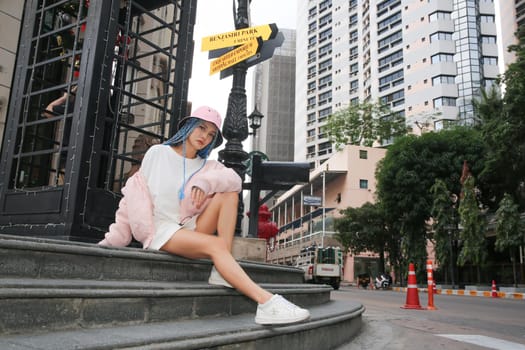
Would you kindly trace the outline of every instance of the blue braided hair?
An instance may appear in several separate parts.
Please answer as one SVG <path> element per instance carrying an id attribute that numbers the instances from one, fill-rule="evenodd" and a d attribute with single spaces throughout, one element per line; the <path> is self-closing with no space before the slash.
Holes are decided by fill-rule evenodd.
<path id="1" fill-rule="evenodd" d="M 182 126 L 176 133 L 176 134 L 166 141 L 165 140 L 164 145 L 175 146 L 182 143 L 183 145 L 187 138 L 195 128 L 205 121 L 195 117 L 190 117 Z M 207 159 L 214 147 L 214 145 L 218 137 L 218 132 L 212 141 L 204 148 L 198 151 L 197 155 L 203 159 Z"/>
<path id="2" fill-rule="evenodd" d="M 186 179 L 186 141 L 188 137 L 195 128 L 205 121 L 194 117 L 190 117 L 172 137 L 163 143 L 164 145 L 173 146 L 177 145 L 182 144 L 183 152 L 183 183 L 179 191 L 179 198 L 181 201 L 184 197 L 184 188 L 187 182 L 199 171 L 203 168 L 206 162 L 208 157 L 211 152 L 216 141 L 218 136 L 218 132 L 212 141 L 205 147 L 197 152 L 197 155 L 205 160 L 199 169 L 198 169 Z"/>

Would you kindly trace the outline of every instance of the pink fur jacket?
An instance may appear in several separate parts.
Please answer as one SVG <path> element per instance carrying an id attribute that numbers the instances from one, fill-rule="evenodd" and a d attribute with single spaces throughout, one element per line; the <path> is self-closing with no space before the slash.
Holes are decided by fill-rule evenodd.
<path id="1" fill-rule="evenodd" d="M 155 228 L 153 214 L 153 202 L 144 176 L 139 171 L 127 180 L 126 185 L 122 189 L 123 198 L 119 201 L 119 207 L 115 215 L 115 223 L 111 224 L 103 240 L 98 243 L 99 245 L 123 247 L 129 245 L 133 238 L 142 243 L 143 248 L 147 249 L 155 233 Z M 242 180 L 233 169 L 225 167 L 222 163 L 212 160 L 208 160 L 204 167 L 190 179 L 185 188 L 185 193 L 194 186 L 201 188 L 208 195 L 221 192 L 240 192 L 242 188 Z M 192 204 L 190 196 L 186 196 L 181 203 L 181 217 L 192 217 L 201 213 L 206 206 L 207 202 L 198 209 Z"/>

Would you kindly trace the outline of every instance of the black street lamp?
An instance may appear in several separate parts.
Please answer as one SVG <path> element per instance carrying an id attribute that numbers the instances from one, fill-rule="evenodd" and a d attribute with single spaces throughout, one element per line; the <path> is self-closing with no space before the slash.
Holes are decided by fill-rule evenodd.
<path id="1" fill-rule="evenodd" d="M 255 139 L 256 134 L 256 130 L 261 127 L 262 119 L 263 117 L 264 119 L 264 115 L 258 111 L 256 104 L 251 114 L 246 118 L 248 118 L 250 122 L 249 126 L 253 131 L 253 132 L 249 134 L 252 135 Z"/>

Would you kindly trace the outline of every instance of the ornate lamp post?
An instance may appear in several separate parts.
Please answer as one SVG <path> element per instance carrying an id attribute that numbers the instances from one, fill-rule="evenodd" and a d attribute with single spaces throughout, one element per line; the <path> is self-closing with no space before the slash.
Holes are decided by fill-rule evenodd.
<path id="1" fill-rule="evenodd" d="M 244 60 L 233 67 L 233 77 L 232 88 L 229 95 L 227 109 L 223 127 L 223 133 L 224 137 L 227 141 L 224 149 L 219 152 L 219 160 L 236 171 L 244 182 L 245 178 L 246 168 L 245 162 L 248 157 L 248 153 L 243 150 L 242 142 L 248 137 L 247 106 L 247 102 L 245 86 L 246 79 L 247 65 Z M 249 17 L 248 15 L 250 0 L 237 0 L 237 10 L 234 14 L 235 28 L 237 30 L 249 27 Z M 244 209 L 241 192 L 239 195 L 239 206 L 236 229 L 236 236 L 241 236 L 241 226 Z"/>

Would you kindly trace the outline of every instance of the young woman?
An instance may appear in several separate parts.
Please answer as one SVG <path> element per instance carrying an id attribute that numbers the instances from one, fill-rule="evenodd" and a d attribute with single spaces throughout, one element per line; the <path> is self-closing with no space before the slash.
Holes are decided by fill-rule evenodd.
<path id="1" fill-rule="evenodd" d="M 191 259 L 207 258 L 212 260 L 214 265 L 208 282 L 234 288 L 258 303 L 255 322 L 261 324 L 280 324 L 298 322 L 310 317 L 309 311 L 292 304 L 281 296 L 270 292 L 262 288 L 250 279 L 231 254 L 232 245 L 236 223 L 239 193 L 242 188 L 241 179 L 233 170 L 216 161 L 207 160 L 211 150 L 222 143 L 220 114 L 214 109 L 205 106 L 197 109 L 189 116 L 182 119 L 179 124 L 179 131 L 162 145 L 154 145 L 146 152 L 139 171 L 128 180 L 122 191 L 124 196 L 119 205 L 115 223 L 111 225 L 100 245 L 125 246 L 130 243 L 132 237 L 141 242 L 144 248 L 164 251 Z"/>

